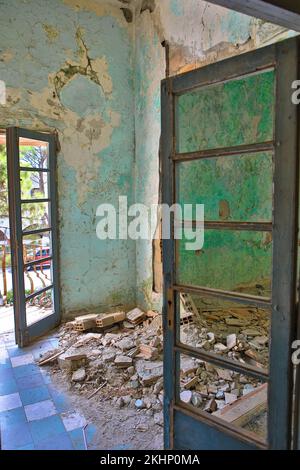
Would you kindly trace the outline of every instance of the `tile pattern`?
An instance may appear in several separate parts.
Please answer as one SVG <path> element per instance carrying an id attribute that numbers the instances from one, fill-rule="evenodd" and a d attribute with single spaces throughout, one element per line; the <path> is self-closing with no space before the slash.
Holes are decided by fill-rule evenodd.
<path id="1" fill-rule="evenodd" d="M 38 367 L 35 362 L 44 352 L 57 347 L 57 340 L 53 338 L 38 342 L 31 346 L 21 349 L 16 346 L 12 335 L 5 334 L 0 336 L 0 414 L 1 450 L 84 450 L 83 427 L 86 423 L 85 418 L 72 408 L 67 397 L 52 384 L 50 374 L 44 369 Z M 96 431 L 96 427 L 90 424 L 86 428 L 85 432 L 88 444 L 92 444 Z"/>

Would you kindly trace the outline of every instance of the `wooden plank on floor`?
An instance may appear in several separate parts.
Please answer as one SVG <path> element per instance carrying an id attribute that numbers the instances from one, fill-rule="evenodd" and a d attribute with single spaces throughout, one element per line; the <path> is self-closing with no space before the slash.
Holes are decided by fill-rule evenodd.
<path id="1" fill-rule="evenodd" d="M 255 390 L 240 398 L 236 401 L 220 410 L 213 413 L 213 415 L 225 421 L 239 426 L 243 426 L 250 422 L 252 418 L 259 414 L 267 409 L 267 394 L 268 384 L 263 384 L 255 389 Z"/>

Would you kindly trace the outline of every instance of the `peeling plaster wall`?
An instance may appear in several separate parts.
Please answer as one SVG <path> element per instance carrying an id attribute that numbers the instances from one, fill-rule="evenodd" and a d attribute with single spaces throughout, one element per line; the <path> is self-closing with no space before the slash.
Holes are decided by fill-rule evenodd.
<path id="1" fill-rule="evenodd" d="M 159 194 L 160 82 L 166 71 L 165 50 L 160 43 L 167 41 L 170 48 L 170 73 L 175 74 L 214 62 L 293 35 L 282 28 L 197 0 L 0 0 L 0 79 L 5 81 L 7 88 L 7 104 L 0 107 L 0 127 L 16 125 L 39 130 L 57 130 L 61 148 L 58 157 L 58 177 L 62 303 L 65 314 L 81 310 L 89 311 L 123 304 L 130 306 L 136 302 L 143 307 L 160 307 L 161 297 L 152 294 L 152 241 L 99 241 L 96 237 L 96 208 L 101 202 L 117 204 L 119 195 L 127 195 L 129 204 L 136 202 L 149 206 L 158 202 Z"/>
<path id="2" fill-rule="evenodd" d="M 119 195 L 127 195 L 129 203 L 134 201 L 133 178 L 134 150 L 133 83 L 133 28 L 126 20 L 117 2 L 89 0 L 0 0 L 0 79 L 5 81 L 7 89 L 7 104 L 0 107 L 0 127 L 16 125 L 31 129 L 50 130 L 57 129 L 61 150 L 58 156 L 58 179 L 62 306 L 65 313 L 81 310 L 88 310 L 120 304 L 135 305 L 135 246 L 133 241 L 99 241 L 96 236 L 96 208 L 101 203 L 117 203 Z"/>
<path id="3" fill-rule="evenodd" d="M 279 40 L 287 38 L 295 34 L 278 26 L 210 4 L 201 0 L 157 0 L 152 2 L 152 12 L 148 9 L 142 11 L 143 0 L 137 0 L 136 5 L 136 15 L 135 19 L 136 31 L 135 38 L 136 76 L 136 175 L 137 179 L 136 200 L 148 205 L 158 200 L 159 163 L 158 154 L 160 134 L 160 90 L 159 81 L 165 77 L 165 53 L 161 43 L 166 40 L 169 44 L 170 58 L 169 67 L 171 75 L 177 74 L 209 64 L 222 59 L 255 49 Z M 152 242 L 137 241 L 137 299 L 141 306 L 146 307 L 160 304 L 161 298 L 152 294 Z"/>
<path id="4" fill-rule="evenodd" d="M 159 186 L 159 157 L 160 115 L 160 82 L 164 75 L 165 69 L 165 53 L 160 44 L 160 39 L 151 19 L 151 15 L 148 10 L 139 16 L 136 25 L 136 40 L 135 87 L 136 99 L 135 103 L 136 157 L 135 175 L 136 179 L 136 201 L 145 204 L 149 207 L 153 204 L 158 204 Z M 156 304 L 152 292 L 153 281 L 152 266 L 152 242 L 144 240 L 138 240 L 136 244 L 136 253 L 137 303 L 143 307 L 153 307 L 152 303 Z"/>

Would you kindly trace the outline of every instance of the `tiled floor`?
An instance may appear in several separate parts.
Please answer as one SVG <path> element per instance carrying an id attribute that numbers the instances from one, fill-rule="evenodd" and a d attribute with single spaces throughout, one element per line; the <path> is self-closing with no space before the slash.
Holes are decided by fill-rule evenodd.
<path id="1" fill-rule="evenodd" d="M 84 417 L 71 407 L 66 396 L 54 387 L 48 374 L 45 369 L 39 367 L 34 363 L 40 354 L 57 346 L 57 340 L 53 338 L 40 341 L 31 346 L 21 349 L 16 346 L 12 334 L 5 334 L 0 336 L 0 412 L 1 450 L 78 450 L 85 449 L 83 433 L 83 427 L 87 424 Z M 97 428 L 88 423 L 85 432 L 88 445 L 92 443 Z"/>

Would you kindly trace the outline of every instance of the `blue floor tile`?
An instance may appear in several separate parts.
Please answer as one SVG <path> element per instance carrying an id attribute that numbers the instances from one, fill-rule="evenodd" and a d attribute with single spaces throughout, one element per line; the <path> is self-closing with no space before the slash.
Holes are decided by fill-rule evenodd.
<path id="1" fill-rule="evenodd" d="M 23 423 L 17 424 L 7 426 L 3 429 L 2 436 L 2 449 L 11 450 L 17 449 L 19 447 L 28 445 L 33 443 L 28 423 Z"/>
<path id="2" fill-rule="evenodd" d="M 65 432 L 65 428 L 61 419 L 58 415 L 54 415 L 40 420 L 30 422 L 29 424 L 34 443 L 38 444 L 42 441 L 46 440 Z"/>
<path id="3" fill-rule="evenodd" d="M 62 393 L 58 391 L 51 386 L 48 386 L 50 393 L 58 413 L 62 413 L 67 411 L 70 409 L 71 405 L 67 397 Z"/>
<path id="4" fill-rule="evenodd" d="M 1 375 L 1 371 L 4 369 L 8 369 L 12 367 L 12 365 L 10 359 L 11 358 L 3 358 L 1 359 L 0 368 L 0 377 Z"/>
<path id="5" fill-rule="evenodd" d="M 85 447 L 82 428 L 78 428 L 69 432 L 69 434 L 73 444 L 75 450 L 86 450 Z M 88 446 L 91 444 L 96 433 L 96 427 L 92 425 L 88 425 L 85 431 Z"/>
<path id="6" fill-rule="evenodd" d="M 21 355 L 26 354 L 26 352 L 23 347 L 23 349 L 18 347 L 19 346 L 12 346 L 14 347 L 9 347 L 8 346 L 7 351 L 10 357 L 13 357 Z"/>
<path id="7" fill-rule="evenodd" d="M 45 384 L 44 386 L 42 386 L 31 388 L 24 389 L 19 391 L 21 399 L 22 402 L 24 406 L 27 405 L 46 400 L 50 398 L 50 394 Z"/>
<path id="8" fill-rule="evenodd" d="M 18 391 L 17 383 L 15 379 L 12 376 L 8 378 L 3 377 L 3 375 L 1 372 L 0 377 L 0 396 L 7 395 L 14 393 Z"/>
<path id="9" fill-rule="evenodd" d="M 1 382 L 6 380 L 7 379 L 13 379 L 14 377 L 13 370 L 12 368 L 8 368 L 4 367 L 5 368 L 1 368 L 0 372 Z"/>
<path id="10" fill-rule="evenodd" d="M 82 428 L 67 432 L 61 417 L 57 414 L 40 419 L 28 422 L 25 411 L 29 407 L 52 400 L 58 413 L 65 413 L 71 410 L 71 404 L 66 394 L 56 389 L 51 381 L 51 376 L 47 368 L 42 369 L 35 364 L 28 364 L 23 360 L 24 365 L 12 367 L 11 358 L 31 353 L 35 358 L 49 349 L 55 349 L 58 344 L 58 338 L 51 338 L 22 349 L 16 346 L 13 338 L 4 340 L 0 361 L 0 397 L 19 393 L 21 399 L 20 407 L 0 413 L 1 444 L 2 449 L 11 450 L 64 450 L 85 449 Z M 86 429 L 86 436 L 89 447 L 96 433 L 95 426 L 89 425 Z M 8 356 L 6 354 L 5 349 L 7 350 Z"/>
<path id="11" fill-rule="evenodd" d="M 19 447 L 15 450 L 36 450 L 34 446 L 34 444 L 30 444 L 20 447 Z"/>
<path id="12" fill-rule="evenodd" d="M 23 406 L 18 408 L 7 411 L 1 412 L 0 414 L 0 418 L 1 428 L 4 429 L 7 427 L 12 425 L 26 423 L 27 421 Z"/>
<path id="13" fill-rule="evenodd" d="M 69 435 L 65 432 L 52 437 L 41 441 L 36 445 L 36 449 L 39 450 L 74 450 L 74 448 L 71 440 Z"/>
<path id="14" fill-rule="evenodd" d="M 25 365 L 13 368 L 13 372 L 16 378 L 19 378 L 27 376 L 31 376 L 31 375 L 39 373 L 39 368 L 37 365 L 33 364 L 27 364 L 29 365 Z"/>
<path id="15" fill-rule="evenodd" d="M 51 385 L 52 383 L 51 379 L 51 375 L 50 372 L 45 369 L 41 368 L 40 367 L 40 371 L 42 375 L 44 382 L 47 385 Z"/>
<path id="16" fill-rule="evenodd" d="M 44 385 L 44 382 L 41 374 L 37 373 L 30 376 L 21 377 L 16 380 L 17 384 L 19 390 L 27 389 L 28 388 L 32 388 Z"/>

